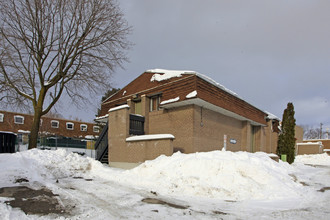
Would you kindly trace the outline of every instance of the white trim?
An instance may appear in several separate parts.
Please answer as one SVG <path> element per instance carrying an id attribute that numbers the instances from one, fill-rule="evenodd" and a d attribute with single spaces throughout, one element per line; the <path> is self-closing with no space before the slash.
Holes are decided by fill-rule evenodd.
<path id="1" fill-rule="evenodd" d="M 88 128 L 88 125 L 84 124 L 80 124 L 80 131 L 82 131 L 86 132 Z M 84 126 L 85 126 L 85 129 L 81 128 Z"/>
<path id="2" fill-rule="evenodd" d="M 27 134 L 32 133 L 30 131 L 22 130 L 18 130 L 18 133 L 23 134 Z"/>
<path id="3" fill-rule="evenodd" d="M 0 113 L 0 122 L 3 122 L 4 120 L 4 114 L 2 113 Z"/>
<path id="4" fill-rule="evenodd" d="M 303 143 L 297 143 L 297 145 L 322 145 L 323 146 L 322 142 L 307 142 Z"/>
<path id="5" fill-rule="evenodd" d="M 66 122 L 66 129 L 69 130 L 74 130 L 74 123 L 72 122 Z M 68 128 L 68 125 L 72 125 L 72 128 Z"/>
<path id="6" fill-rule="evenodd" d="M 126 138 L 127 143 L 128 142 L 133 141 L 142 141 L 151 140 L 168 139 L 174 139 L 175 137 L 171 134 L 153 134 L 151 135 L 142 135 L 134 136 Z"/>
<path id="7" fill-rule="evenodd" d="M 51 120 L 51 128 L 59 128 L 59 121 L 57 120 Z M 53 124 L 53 122 L 57 123 L 57 126 L 53 126 L 52 122 Z"/>
<path id="8" fill-rule="evenodd" d="M 17 124 L 24 124 L 24 116 L 19 115 L 15 115 L 14 118 L 14 123 Z M 22 123 L 16 121 L 16 118 L 21 118 L 22 119 Z"/>

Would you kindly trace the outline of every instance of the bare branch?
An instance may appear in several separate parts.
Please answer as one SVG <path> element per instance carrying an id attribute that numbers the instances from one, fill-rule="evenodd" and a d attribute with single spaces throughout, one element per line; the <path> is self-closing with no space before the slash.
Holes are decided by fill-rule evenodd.
<path id="1" fill-rule="evenodd" d="M 64 93 L 76 103 L 84 102 L 86 92 L 94 93 L 100 88 L 110 84 L 110 77 L 115 68 L 127 60 L 124 52 L 130 47 L 126 37 L 130 30 L 115 0 L 76 0 L 72 1 L 66 0 L 0 0 L 0 86 L 1 102 L 16 105 L 33 107 L 36 117 L 48 113 Z M 35 125 L 34 130 L 39 126 Z"/>

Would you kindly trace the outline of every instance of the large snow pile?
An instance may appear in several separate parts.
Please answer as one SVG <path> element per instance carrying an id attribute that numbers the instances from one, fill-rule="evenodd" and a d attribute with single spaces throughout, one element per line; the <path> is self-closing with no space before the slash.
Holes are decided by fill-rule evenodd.
<path id="1" fill-rule="evenodd" d="M 2 169 L 0 176 L 1 180 L 0 183 L 0 187 L 10 186 L 16 178 L 27 178 L 31 182 L 37 182 L 47 184 L 51 180 L 55 180 L 72 176 L 75 176 L 76 172 L 83 173 L 87 173 L 92 170 L 93 165 L 96 166 L 101 166 L 99 163 L 92 159 L 87 157 L 82 157 L 74 153 L 69 153 L 63 149 L 54 151 L 32 149 L 27 151 L 11 154 L 4 154 L 0 155 L 0 162 Z"/>
<path id="2" fill-rule="evenodd" d="M 293 197 L 299 197 L 302 193 L 302 185 L 294 181 L 290 174 L 291 167 L 286 163 L 278 163 L 269 158 L 268 154 L 262 153 L 233 152 L 219 151 L 214 152 L 187 154 L 175 153 L 172 157 L 161 156 L 152 161 L 147 161 L 138 167 L 134 169 L 127 171 L 120 177 L 120 181 L 145 189 L 151 190 L 161 194 L 172 194 L 184 196 L 196 196 L 212 198 L 219 198 L 227 200 L 266 199 L 277 199 Z"/>
<path id="3" fill-rule="evenodd" d="M 0 154 L 0 187 L 26 186 L 37 189 L 46 188 L 52 191 L 58 200 L 66 208 L 68 219 L 170 219 L 174 217 L 182 219 L 214 219 L 216 213 L 231 219 L 303 219 L 307 217 L 311 219 L 329 219 L 328 207 L 329 201 L 329 166 L 307 166 L 302 163 L 313 164 L 321 163 L 329 165 L 329 157 L 324 155 L 297 156 L 297 161 L 292 166 L 287 163 L 272 161 L 266 153 L 257 153 L 216 151 L 204 153 L 186 154 L 176 153 L 170 157 L 161 156 L 152 161 L 147 161 L 134 169 L 130 170 L 125 170 L 108 167 L 93 159 L 84 157 L 61 150 L 52 151 L 35 149 L 13 154 Z M 13 197 L 0 197 L 0 219 L 60 219 L 67 218 L 63 216 L 45 215 L 47 216 L 28 215 L 5 204 Z M 159 199 L 159 204 L 147 204 L 142 200 L 149 197 Z M 165 204 L 185 205 L 187 209 L 174 208 Z M 32 199 L 43 201 L 44 197 L 39 196 Z M 24 180 L 21 184 L 18 180 Z"/>

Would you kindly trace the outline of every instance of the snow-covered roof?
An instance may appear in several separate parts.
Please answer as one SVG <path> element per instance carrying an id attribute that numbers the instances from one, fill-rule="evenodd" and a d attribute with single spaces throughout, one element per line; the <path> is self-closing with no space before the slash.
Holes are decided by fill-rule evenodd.
<path id="1" fill-rule="evenodd" d="M 264 112 L 268 115 L 267 118 L 268 119 L 272 120 L 276 120 L 281 121 L 281 119 L 275 115 L 267 111 Z"/>
<path id="2" fill-rule="evenodd" d="M 176 70 L 156 69 L 151 69 L 149 70 L 144 71 L 150 73 L 156 73 L 151 77 L 151 81 L 161 81 L 176 77 L 180 77 L 184 74 L 196 75 L 197 76 L 208 82 L 213 85 L 237 97 L 241 99 L 243 99 L 237 95 L 238 94 L 234 92 L 222 85 L 217 82 L 209 77 L 203 74 L 199 73 L 195 71 L 187 70 Z"/>
<path id="3" fill-rule="evenodd" d="M 194 71 L 186 70 L 175 70 L 157 69 L 149 69 L 151 70 L 147 70 L 144 72 L 155 73 L 151 78 L 151 82 L 156 81 L 161 81 L 176 77 L 181 77 L 183 73 L 184 74 L 192 74 L 196 73 Z M 159 73 L 163 73 L 164 74 L 159 74 Z"/>
<path id="4" fill-rule="evenodd" d="M 109 115 L 107 113 L 106 115 L 100 116 L 95 118 L 95 120 L 98 120 L 107 118 Z"/>
<path id="5" fill-rule="evenodd" d="M 0 133 L 1 133 L 5 134 L 3 133 L 7 134 L 11 134 L 18 135 L 12 132 L 6 131 L 0 131 Z"/>

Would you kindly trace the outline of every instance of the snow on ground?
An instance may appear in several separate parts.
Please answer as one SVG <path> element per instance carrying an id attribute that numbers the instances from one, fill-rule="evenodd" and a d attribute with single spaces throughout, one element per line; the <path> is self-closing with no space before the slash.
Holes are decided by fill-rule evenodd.
<path id="1" fill-rule="evenodd" d="M 20 210 L 10 207 L 4 203 L 12 198 L 0 197 L 0 219 L 119 219 L 123 218 L 130 219 L 330 219 L 329 203 L 330 199 L 330 157 L 325 154 L 320 155 L 298 156 L 295 163 L 291 165 L 283 162 L 278 163 L 272 160 L 264 153 L 257 153 L 216 151 L 205 153 L 184 154 L 176 153 L 172 157 L 161 156 L 152 161 L 148 161 L 131 170 L 124 170 L 111 168 L 92 159 L 62 150 L 51 151 L 34 149 L 13 154 L 0 154 L 0 188 L 13 186 L 24 185 L 35 189 L 46 187 L 56 194 L 60 203 L 70 211 L 64 215 L 53 214 L 42 216 L 26 214 Z M 154 199 L 157 204 L 146 203 L 144 199 Z M 14 181 L 21 178 L 28 179 L 24 184 Z"/>
<path id="2" fill-rule="evenodd" d="M 274 199 L 291 197 L 295 198 L 300 197 L 303 193 L 303 186 L 293 181 L 289 174 L 290 171 L 284 162 L 279 164 L 270 158 L 265 153 L 249 154 L 242 152 L 235 153 L 228 151 L 216 151 L 211 153 L 203 153 L 187 154 L 175 153 L 172 157 L 161 156 L 152 161 L 148 161 L 136 168 L 127 172 L 121 177 L 123 183 L 127 183 L 164 194 L 184 196 L 196 196 L 208 198 L 221 198 L 225 200 L 232 200 L 239 201 L 249 199 Z"/>

